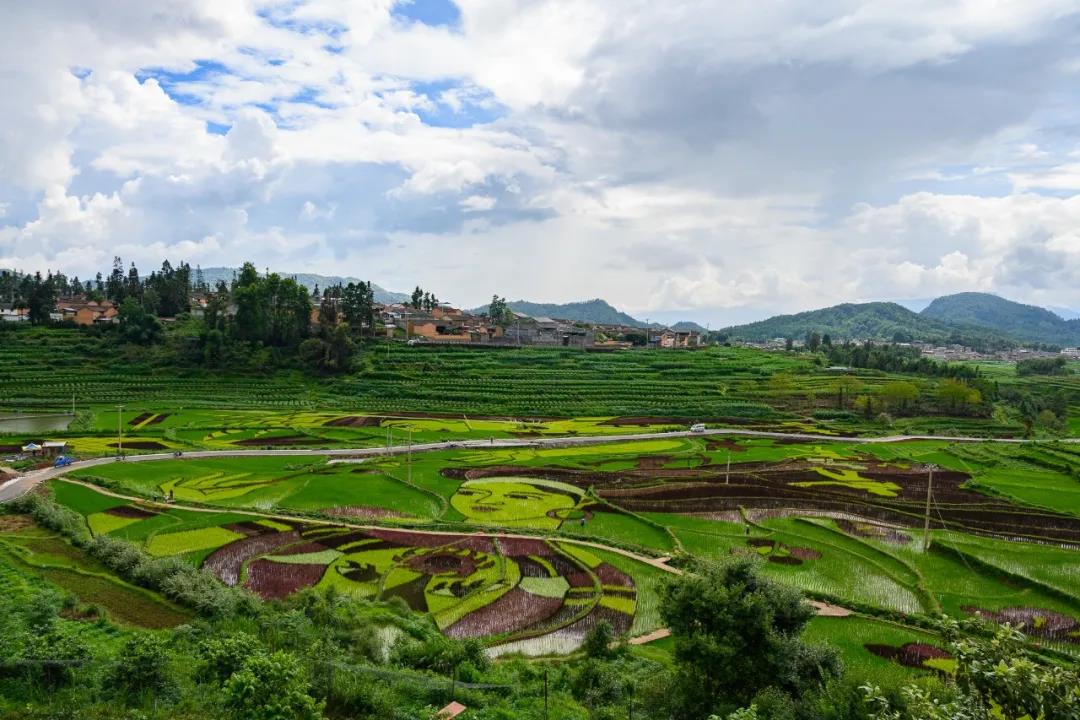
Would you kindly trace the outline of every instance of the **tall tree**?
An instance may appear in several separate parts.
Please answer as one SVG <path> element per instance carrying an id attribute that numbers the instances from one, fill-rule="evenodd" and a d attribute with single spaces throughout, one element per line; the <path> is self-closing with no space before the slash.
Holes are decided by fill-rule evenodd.
<path id="1" fill-rule="evenodd" d="M 505 299 L 495 294 L 493 296 L 488 308 L 488 316 L 491 322 L 497 324 L 507 322 L 511 313 Z"/>
<path id="2" fill-rule="evenodd" d="M 123 300 L 125 294 L 126 284 L 122 258 L 118 256 L 114 257 L 112 270 L 108 278 L 105 283 L 104 291 L 107 298 L 117 303 Z"/>
<path id="3" fill-rule="evenodd" d="M 752 701 L 755 695 L 770 686 L 795 697 L 840 674 L 842 667 L 834 651 L 805 643 L 799 636 L 816 613 L 797 589 L 776 582 L 760 574 L 753 558 L 738 558 L 723 564 L 702 563 L 685 575 L 668 580 L 661 590 L 661 614 L 674 639 L 680 711 L 675 714 L 685 718 L 702 718 L 720 710 L 729 712 Z"/>

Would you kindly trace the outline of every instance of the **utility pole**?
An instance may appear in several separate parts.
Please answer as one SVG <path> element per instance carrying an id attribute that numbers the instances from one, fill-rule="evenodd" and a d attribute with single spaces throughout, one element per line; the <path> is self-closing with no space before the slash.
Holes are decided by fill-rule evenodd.
<path id="1" fill-rule="evenodd" d="M 410 426 L 408 430 L 408 439 L 407 462 L 407 480 L 408 484 L 412 485 L 412 467 L 411 463 L 412 443 L 412 427 Z"/>
<path id="2" fill-rule="evenodd" d="M 933 476 L 935 465 L 928 465 L 928 483 L 926 501 L 923 540 L 923 553 L 927 552 L 929 548 L 930 516 L 932 492 Z"/>
<path id="3" fill-rule="evenodd" d="M 117 405 L 118 413 L 118 430 L 117 453 L 118 457 L 122 456 L 122 415 L 123 407 L 122 403 Z"/>
<path id="4" fill-rule="evenodd" d="M 730 484 L 730 474 L 731 456 L 731 452 L 730 447 L 727 452 L 727 464 L 726 469 L 725 484 Z"/>
<path id="5" fill-rule="evenodd" d="M 75 415 L 75 394 L 73 390 L 72 397 L 72 410 L 71 412 L 73 419 Z"/>

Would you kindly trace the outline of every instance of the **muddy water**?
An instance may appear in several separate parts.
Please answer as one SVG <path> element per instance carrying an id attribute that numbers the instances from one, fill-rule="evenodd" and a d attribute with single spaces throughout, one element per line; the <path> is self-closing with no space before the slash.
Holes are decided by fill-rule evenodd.
<path id="1" fill-rule="evenodd" d="M 66 430 L 73 419 L 70 414 L 22 414 L 0 413 L 0 434 L 10 433 L 15 434 L 26 434 L 45 433 Z"/>

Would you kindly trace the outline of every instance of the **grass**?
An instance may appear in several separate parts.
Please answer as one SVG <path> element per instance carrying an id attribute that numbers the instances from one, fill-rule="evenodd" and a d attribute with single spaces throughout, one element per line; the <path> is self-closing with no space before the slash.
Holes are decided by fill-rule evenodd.
<path id="1" fill-rule="evenodd" d="M 183 554 L 196 551 L 220 547 L 233 541 L 244 537 L 242 534 L 218 527 L 206 528 L 154 535 L 146 543 L 147 552 L 155 556 L 170 556 Z"/>
<path id="2" fill-rule="evenodd" d="M 672 550 L 674 546 L 672 538 L 663 527 L 652 524 L 637 516 L 615 512 L 596 512 L 583 523 L 571 520 L 564 523 L 560 530 L 562 534 L 591 537 L 600 540 L 611 540 L 619 544 L 631 544 L 666 552 Z"/>

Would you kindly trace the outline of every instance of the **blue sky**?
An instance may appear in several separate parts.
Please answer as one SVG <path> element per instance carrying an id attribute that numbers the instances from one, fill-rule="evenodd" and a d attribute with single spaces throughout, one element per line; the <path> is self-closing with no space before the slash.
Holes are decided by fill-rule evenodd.
<path id="1" fill-rule="evenodd" d="M 394 16 L 405 21 L 422 23 L 434 27 L 456 27 L 460 24 L 461 18 L 460 11 L 456 4 L 447 0 L 403 0 L 395 5 L 392 12 Z"/>
<path id="2" fill-rule="evenodd" d="M 495 293 L 551 303 L 601 296 L 637 316 L 725 324 L 849 301 L 888 299 L 914 304 L 950 292 L 981 290 L 1055 308 L 1080 308 L 1080 45 L 1080 10 L 1073 0 L 1006 0 L 972 11 L 971 0 L 782 0 L 763 5 L 691 0 L 492 0 L 341 3 L 334 0 L 285 0 L 258 4 L 186 0 L 144 6 L 85 0 L 60 14 L 32 2 L 7 7 L 0 29 L 0 123 L 0 266 L 91 275 L 118 255 L 148 268 L 167 258 L 210 266 L 255 262 L 278 269 L 367 277 L 389 288 L 428 287 L 462 305 L 479 305 Z"/>

